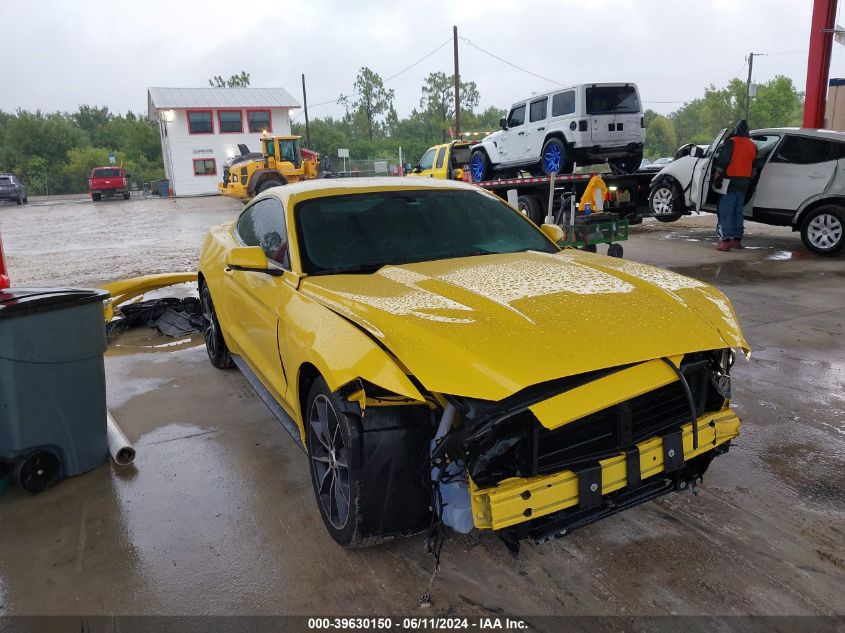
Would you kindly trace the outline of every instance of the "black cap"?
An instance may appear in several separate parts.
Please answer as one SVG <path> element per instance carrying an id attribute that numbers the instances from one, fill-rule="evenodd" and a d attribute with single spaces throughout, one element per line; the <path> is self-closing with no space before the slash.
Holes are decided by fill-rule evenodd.
<path id="1" fill-rule="evenodd" d="M 748 128 L 748 124 L 746 120 L 742 118 L 736 125 L 733 132 L 733 135 L 738 136 L 747 137 L 749 132 Z"/>

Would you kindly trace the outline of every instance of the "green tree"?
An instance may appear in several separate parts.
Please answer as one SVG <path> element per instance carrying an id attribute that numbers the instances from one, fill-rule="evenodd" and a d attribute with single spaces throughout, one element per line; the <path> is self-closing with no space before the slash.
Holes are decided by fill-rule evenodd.
<path id="1" fill-rule="evenodd" d="M 361 67 L 353 87 L 354 93 L 357 97 L 354 101 L 349 102 L 349 97 L 340 97 L 352 107 L 352 121 L 358 128 L 363 127 L 366 131 L 368 140 L 373 141 L 374 133 L 378 128 L 379 124 L 378 118 L 383 117 L 392 107 L 395 92 L 391 89 L 386 89 L 380 76 L 367 67 Z"/>
<path id="2" fill-rule="evenodd" d="M 248 87 L 250 84 L 250 74 L 242 70 L 240 74 L 233 74 L 227 79 L 225 79 L 220 75 L 215 76 L 208 80 L 209 85 L 213 87 Z"/>
<path id="3" fill-rule="evenodd" d="M 652 159 L 673 155 L 678 146 L 678 138 L 672 121 L 665 117 L 658 115 L 651 118 L 650 123 L 646 126 L 645 135 L 645 143 L 644 154 L 647 158 Z"/>
<path id="4" fill-rule="evenodd" d="M 709 143 L 721 128 L 730 128 L 739 120 L 744 117 L 745 101 L 745 82 L 735 77 L 723 88 L 717 88 L 712 85 L 705 89 L 704 96 L 689 103 L 672 114 L 670 118 L 674 123 L 678 139 L 682 143 Z M 799 125 L 803 111 L 803 99 L 801 94 L 797 91 L 789 78 L 782 76 L 777 76 L 769 81 L 759 85 L 756 97 L 752 99 L 749 110 L 749 128 L 778 127 Z"/>
<path id="5" fill-rule="evenodd" d="M 435 72 L 429 74 L 422 87 L 422 96 L 420 102 L 420 106 L 428 117 L 432 128 L 439 134 L 441 142 L 446 140 L 448 128 L 454 125 L 455 111 L 455 82 L 454 75 L 447 76 L 444 72 Z M 460 88 L 461 102 L 461 113 L 470 112 L 478 105 L 480 98 L 475 82 L 461 82 Z"/>

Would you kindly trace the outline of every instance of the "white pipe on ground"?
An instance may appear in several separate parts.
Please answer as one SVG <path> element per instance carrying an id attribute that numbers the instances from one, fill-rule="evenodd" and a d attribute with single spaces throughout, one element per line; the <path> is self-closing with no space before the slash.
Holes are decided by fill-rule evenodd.
<path id="1" fill-rule="evenodd" d="M 107 438 L 109 451 L 115 463 L 120 466 L 124 466 L 132 464 L 135 458 L 136 452 L 133 446 L 117 424 L 110 412 L 107 412 Z"/>

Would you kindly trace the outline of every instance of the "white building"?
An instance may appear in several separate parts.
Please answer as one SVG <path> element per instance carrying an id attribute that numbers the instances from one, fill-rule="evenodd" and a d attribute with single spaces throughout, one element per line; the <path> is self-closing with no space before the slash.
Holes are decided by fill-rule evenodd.
<path id="1" fill-rule="evenodd" d="M 159 123 L 165 171 L 174 195 L 183 196 L 216 194 L 218 182 L 222 180 L 222 169 L 225 162 L 240 153 L 237 145 L 246 144 L 251 151 L 260 151 L 259 139 L 263 131 L 277 135 L 290 135 L 290 110 L 300 105 L 284 88 L 148 88 L 148 116 Z"/>

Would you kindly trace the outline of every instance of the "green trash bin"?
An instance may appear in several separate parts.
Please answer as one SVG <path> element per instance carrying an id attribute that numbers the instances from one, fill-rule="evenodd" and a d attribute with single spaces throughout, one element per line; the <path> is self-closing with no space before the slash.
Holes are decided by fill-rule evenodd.
<path id="1" fill-rule="evenodd" d="M 41 492 L 63 477 L 78 475 L 103 464 L 108 458 L 107 435 L 107 413 L 103 354 L 106 349 L 106 334 L 102 302 L 109 296 L 104 290 L 55 288 L 14 288 L 0 289 L 0 460 L 5 462 L 0 470 L 11 471 L 12 479 L 30 492 Z"/>

